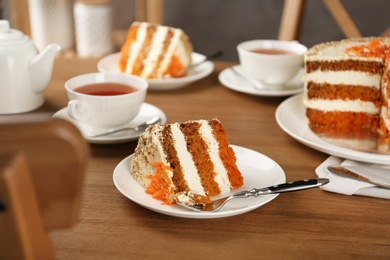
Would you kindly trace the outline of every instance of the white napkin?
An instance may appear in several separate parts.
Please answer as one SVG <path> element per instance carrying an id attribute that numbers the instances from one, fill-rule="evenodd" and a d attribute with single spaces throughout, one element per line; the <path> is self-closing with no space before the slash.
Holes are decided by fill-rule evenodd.
<path id="1" fill-rule="evenodd" d="M 321 165 L 317 167 L 315 171 L 318 177 L 323 178 L 328 178 L 330 182 L 320 188 L 327 191 L 348 195 L 358 195 L 376 197 L 381 198 L 390 199 L 390 189 L 382 188 L 372 184 L 366 182 L 344 177 L 334 174 L 327 169 L 327 166 L 332 165 L 367 165 L 374 166 L 373 164 L 369 164 L 348 160 L 333 156 L 331 156 L 321 164 Z M 379 164 L 374 167 L 380 167 L 384 168 L 389 169 L 389 166 L 379 165 Z"/>

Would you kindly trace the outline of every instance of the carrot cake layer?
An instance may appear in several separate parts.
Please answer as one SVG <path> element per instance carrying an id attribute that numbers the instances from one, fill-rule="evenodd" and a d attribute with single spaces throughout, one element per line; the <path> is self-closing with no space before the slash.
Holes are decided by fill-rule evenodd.
<path id="1" fill-rule="evenodd" d="M 309 120 L 309 125 L 312 130 L 318 134 L 325 135 L 342 138 L 354 138 L 375 137 L 378 133 L 377 129 L 378 129 L 379 116 L 376 114 L 371 114 L 351 112 L 341 112 L 337 111 L 333 112 L 325 112 L 317 110 L 307 109 L 306 115 Z"/>
<path id="2" fill-rule="evenodd" d="M 381 103 L 381 94 L 377 89 L 373 88 L 369 88 L 362 86 L 350 85 L 340 84 L 318 83 L 310 82 L 307 84 L 308 96 L 309 99 L 324 99 L 333 100 L 337 99 L 346 100 L 355 100 L 359 99 L 362 101 L 369 101 L 374 102 L 375 106 L 379 107 Z"/>
<path id="3" fill-rule="evenodd" d="M 325 71 L 356 71 L 367 72 L 371 74 L 383 74 L 383 64 L 379 61 L 372 61 L 350 60 L 342 60 L 340 61 L 307 61 L 306 65 L 306 69 L 308 73 L 318 70 Z"/>

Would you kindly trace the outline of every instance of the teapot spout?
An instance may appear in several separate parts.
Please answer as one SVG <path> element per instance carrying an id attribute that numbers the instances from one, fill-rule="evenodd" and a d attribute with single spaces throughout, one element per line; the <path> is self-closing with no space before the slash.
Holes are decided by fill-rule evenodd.
<path id="1" fill-rule="evenodd" d="M 50 44 L 40 53 L 31 59 L 28 65 L 29 76 L 32 88 L 35 93 L 40 93 L 44 91 L 50 81 L 53 67 L 54 60 L 57 52 L 62 48 L 57 44 Z"/>

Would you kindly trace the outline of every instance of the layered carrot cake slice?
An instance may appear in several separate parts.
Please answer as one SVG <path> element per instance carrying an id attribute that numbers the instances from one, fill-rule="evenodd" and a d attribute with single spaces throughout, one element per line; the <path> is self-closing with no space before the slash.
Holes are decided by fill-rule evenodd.
<path id="1" fill-rule="evenodd" d="M 171 27 L 143 22 L 134 22 L 130 27 L 128 33 L 127 38 L 121 49 L 120 58 L 118 64 L 120 71 L 125 73 L 139 76 L 148 79 L 175 78 L 185 76 L 192 61 L 191 57 L 193 49 L 190 40 L 183 30 Z"/>
<path id="2" fill-rule="evenodd" d="M 243 177 L 236 164 L 236 158 L 234 152 L 229 143 L 225 129 L 217 118 L 210 120 L 197 120 L 164 125 L 157 124 L 150 127 L 140 136 L 131 165 L 131 171 L 133 176 L 152 196 L 169 204 L 175 201 L 200 204 L 206 204 L 211 202 L 210 197 L 228 192 L 243 185 Z"/>

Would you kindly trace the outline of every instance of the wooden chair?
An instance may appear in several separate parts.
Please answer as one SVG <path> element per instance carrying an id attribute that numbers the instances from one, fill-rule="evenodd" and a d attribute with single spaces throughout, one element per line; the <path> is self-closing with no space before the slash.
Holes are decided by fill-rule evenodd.
<path id="1" fill-rule="evenodd" d="M 29 15 L 28 0 L 11 0 L 10 2 L 9 0 L 10 10 L 10 15 L 12 22 L 12 28 L 14 28 L 21 31 L 25 34 L 31 36 L 31 31 Z"/>
<path id="2" fill-rule="evenodd" d="M 137 21 L 141 21 L 159 24 L 163 24 L 164 20 L 163 10 L 164 8 L 164 0 L 135 0 L 135 18 Z M 121 47 L 125 41 L 127 36 L 128 29 L 118 29 L 113 31 L 113 36 L 114 46 L 116 50 L 120 50 Z"/>
<path id="3" fill-rule="evenodd" d="M 342 31 L 346 37 L 362 37 L 362 33 L 360 31 L 358 27 L 342 3 L 341 0 L 324 0 L 324 2 L 330 12 Z M 381 33 L 380 36 L 389 37 L 390 35 L 390 28 L 388 28 L 388 29 Z"/>
<path id="4" fill-rule="evenodd" d="M 306 0 L 285 0 L 282 13 L 281 20 L 279 28 L 278 39 L 281 40 L 291 41 L 292 40 L 298 40 L 302 25 L 302 18 L 304 10 Z"/>
<path id="5" fill-rule="evenodd" d="M 0 259 L 54 259 L 54 254 L 48 232 L 53 229 L 70 227 L 77 221 L 81 203 L 81 193 L 89 152 L 88 146 L 79 131 L 71 124 L 62 120 L 50 120 L 41 122 L 4 124 L 0 124 L 0 255 Z"/>
<path id="6" fill-rule="evenodd" d="M 136 20 L 139 21 L 143 21 L 160 24 L 163 24 L 164 20 L 163 11 L 164 0 L 136 0 L 135 6 L 136 8 Z"/>
<path id="7" fill-rule="evenodd" d="M 306 0 L 285 0 L 281 18 L 281 22 L 279 28 L 278 39 L 283 40 L 298 40 L 302 25 L 302 19 L 304 12 L 305 5 Z M 358 28 L 344 6 L 340 0 L 323 0 L 326 6 L 337 23 L 346 37 L 360 37 L 362 36 Z"/>
<path id="8" fill-rule="evenodd" d="M 330 12 L 342 31 L 346 37 L 350 38 L 357 37 L 362 37 L 362 35 L 357 26 L 340 0 L 324 0 L 324 2 Z"/>

